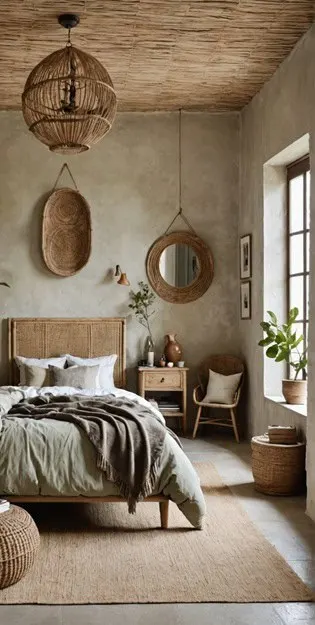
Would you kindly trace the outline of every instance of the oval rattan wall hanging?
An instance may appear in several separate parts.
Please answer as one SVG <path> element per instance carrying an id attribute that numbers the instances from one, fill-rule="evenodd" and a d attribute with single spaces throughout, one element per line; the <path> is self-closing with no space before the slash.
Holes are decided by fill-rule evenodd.
<path id="1" fill-rule="evenodd" d="M 86 264 L 89 258 L 91 250 L 91 217 L 88 203 L 78 190 L 64 187 L 53 191 L 45 204 L 42 229 L 42 251 L 44 260 L 49 270 L 55 274 L 64 277 L 72 276 L 81 270 Z"/>

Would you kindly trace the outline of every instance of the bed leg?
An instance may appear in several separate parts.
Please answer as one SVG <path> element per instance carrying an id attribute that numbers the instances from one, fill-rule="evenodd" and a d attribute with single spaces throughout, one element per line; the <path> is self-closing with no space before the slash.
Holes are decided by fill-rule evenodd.
<path id="1" fill-rule="evenodd" d="M 167 529 L 168 527 L 168 523 L 169 505 L 169 501 L 167 500 L 165 501 L 160 501 L 159 504 L 160 512 L 161 528 L 163 529 Z"/>

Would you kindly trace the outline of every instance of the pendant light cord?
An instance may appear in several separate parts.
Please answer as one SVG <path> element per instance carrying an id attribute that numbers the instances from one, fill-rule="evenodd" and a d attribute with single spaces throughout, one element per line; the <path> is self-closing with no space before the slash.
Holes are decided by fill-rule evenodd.
<path id="1" fill-rule="evenodd" d="M 181 217 L 182 219 L 193 234 L 197 236 L 195 231 L 188 220 L 183 213 L 182 206 L 182 111 L 183 110 L 179 109 L 178 122 L 178 178 L 179 200 L 179 209 L 177 213 L 169 225 L 164 234 L 167 234 L 177 218 Z"/>

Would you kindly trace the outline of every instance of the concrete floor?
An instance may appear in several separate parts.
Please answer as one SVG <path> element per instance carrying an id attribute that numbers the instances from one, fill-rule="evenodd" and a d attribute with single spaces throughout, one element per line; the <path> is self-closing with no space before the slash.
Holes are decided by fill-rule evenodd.
<path id="1" fill-rule="evenodd" d="M 315 625 L 315 603 L 281 604 L 188 604 L 84 606 L 0 606 L 0 625 L 165 625 L 235 625 Z M 223 438 L 206 438 L 194 440 L 183 440 L 184 449 L 192 461 L 211 461 L 216 467 L 225 483 L 229 485 L 252 519 L 266 537 L 278 550 L 300 577 L 315 590 L 315 526 L 305 515 L 305 499 L 301 497 L 279 498 L 267 497 L 255 492 L 252 485 L 252 476 L 250 468 L 250 446 L 246 443 L 237 444 L 227 435 Z"/>

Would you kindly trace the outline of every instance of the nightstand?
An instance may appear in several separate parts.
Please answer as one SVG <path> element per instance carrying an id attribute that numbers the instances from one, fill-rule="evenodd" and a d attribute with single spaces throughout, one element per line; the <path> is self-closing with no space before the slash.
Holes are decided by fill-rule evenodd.
<path id="1" fill-rule="evenodd" d="M 159 405 L 159 409 L 164 417 L 181 417 L 183 434 L 186 434 L 187 387 L 187 373 L 189 369 L 185 367 L 184 368 L 174 367 L 170 368 L 166 367 L 138 367 L 138 385 L 139 395 L 147 399 L 154 398 Z M 173 408 L 170 406 L 174 404 Z"/>

